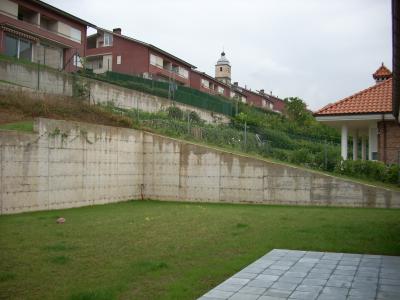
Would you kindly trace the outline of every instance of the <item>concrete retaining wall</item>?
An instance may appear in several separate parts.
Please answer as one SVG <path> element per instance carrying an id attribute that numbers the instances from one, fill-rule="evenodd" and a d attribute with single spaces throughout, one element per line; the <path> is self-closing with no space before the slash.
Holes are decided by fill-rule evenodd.
<path id="1" fill-rule="evenodd" d="M 80 80 L 87 82 L 90 90 L 90 101 L 93 103 L 103 103 L 112 102 L 117 106 L 129 109 L 134 108 L 138 108 L 144 111 L 154 113 L 174 105 L 185 111 L 195 111 L 204 120 L 209 123 L 229 123 L 229 119 L 227 116 L 177 102 L 174 102 L 167 99 L 114 85 L 93 79 L 81 78 Z M 0 80 L 12 83 L 13 85 L 1 83 L 0 88 L 3 91 L 20 91 L 33 90 L 45 93 L 67 96 L 73 96 L 73 77 L 71 74 L 58 71 L 43 67 L 39 69 L 36 66 L 17 64 L 4 61 L 0 61 Z"/>
<path id="2" fill-rule="evenodd" d="M 0 131 L 1 176 L 0 181 L 1 199 L 1 214 L 7 214 L 28 211 L 55 209 L 138 199 L 142 197 L 163 200 L 275 204 L 344 206 L 353 207 L 377 207 L 400 208 L 400 192 L 370 186 L 302 169 L 250 158 L 187 143 L 141 131 L 80 123 L 42 119 L 38 119 L 36 126 L 37 133 L 31 134 L 8 131 Z"/>

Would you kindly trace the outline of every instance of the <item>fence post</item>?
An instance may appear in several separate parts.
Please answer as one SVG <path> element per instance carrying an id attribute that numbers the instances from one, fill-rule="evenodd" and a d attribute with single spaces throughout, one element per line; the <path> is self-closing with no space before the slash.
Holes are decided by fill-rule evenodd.
<path id="1" fill-rule="evenodd" d="M 236 114 L 235 114 L 237 117 L 238 113 L 238 104 L 239 100 L 237 98 L 236 105 Z"/>
<path id="2" fill-rule="evenodd" d="M 245 121 L 244 132 L 244 137 L 245 151 L 247 147 L 247 121 Z"/>
<path id="3" fill-rule="evenodd" d="M 40 60 L 38 60 L 38 62 L 37 67 L 38 65 L 37 72 L 37 88 L 38 92 L 40 89 Z"/>
<path id="4" fill-rule="evenodd" d="M 325 138 L 324 149 L 324 162 L 325 170 L 327 170 L 328 161 L 327 152 L 327 141 Z"/>
<path id="5" fill-rule="evenodd" d="M 136 97 L 136 103 L 137 117 L 137 121 L 139 122 L 140 121 L 139 112 L 139 99 L 140 98 Z"/>
<path id="6" fill-rule="evenodd" d="M 190 112 L 188 111 L 187 119 L 187 123 L 188 135 L 190 135 Z"/>

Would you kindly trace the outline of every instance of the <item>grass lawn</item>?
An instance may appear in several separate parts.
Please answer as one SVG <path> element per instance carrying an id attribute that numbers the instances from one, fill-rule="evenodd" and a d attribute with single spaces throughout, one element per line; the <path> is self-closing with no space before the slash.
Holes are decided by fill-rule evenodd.
<path id="1" fill-rule="evenodd" d="M 12 123 L 0 124 L 0 129 L 7 130 L 14 130 L 28 132 L 33 132 L 33 123 L 32 119 L 27 121 L 14 122 Z"/>
<path id="2" fill-rule="evenodd" d="M 16 215 L 0 216 L 0 299 L 59 299 L 82 300 L 143 299 L 195 299 L 220 282 L 272 249 L 279 248 L 325 251 L 400 255 L 400 210 L 302 207 L 163 202 L 151 201 L 131 201 L 123 203 L 55 211 L 28 213 Z M 64 216 L 67 221 L 62 226 L 55 223 L 57 216 Z"/>

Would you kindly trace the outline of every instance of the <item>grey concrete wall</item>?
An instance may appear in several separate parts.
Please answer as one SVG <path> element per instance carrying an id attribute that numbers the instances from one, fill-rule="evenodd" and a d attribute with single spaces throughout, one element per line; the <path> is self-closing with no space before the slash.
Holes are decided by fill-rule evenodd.
<path id="1" fill-rule="evenodd" d="M 1 214 L 6 214 L 30 211 L 56 209 L 122 201 L 130 199 L 140 198 L 143 179 L 143 151 L 142 147 L 143 133 L 139 131 L 86 124 L 82 125 L 70 122 L 41 119 L 36 125 L 37 133 L 31 134 L 8 131 L 0 131 L 1 176 L 0 183 Z"/>
<path id="2" fill-rule="evenodd" d="M 102 103 L 113 102 L 116 106 L 129 109 L 138 108 L 144 111 L 154 113 L 174 105 L 185 111 L 195 111 L 204 120 L 209 123 L 229 123 L 230 119 L 227 116 L 177 102 L 174 102 L 167 99 L 114 85 L 101 81 L 84 78 L 80 79 L 87 82 L 90 90 L 90 99 L 91 103 Z M 0 80 L 15 84 L 13 85 L 2 83 L 0 87 L 1 91 L 25 91 L 30 88 L 30 92 L 37 91 L 44 93 L 54 94 L 66 96 L 73 96 L 73 76 L 68 73 L 60 72 L 44 67 L 38 68 L 34 66 L 17 64 L 4 61 L 0 61 Z"/>
<path id="3" fill-rule="evenodd" d="M 0 130 L 0 192 L 1 214 L 7 214 L 28 211 L 55 209 L 105 203 L 144 198 L 184 201 L 275 204 L 400 208 L 400 192 L 353 182 L 307 170 L 232 154 L 202 146 L 195 145 L 141 131 L 80 123 L 42 119 L 37 119 L 36 132 L 32 134 Z"/>

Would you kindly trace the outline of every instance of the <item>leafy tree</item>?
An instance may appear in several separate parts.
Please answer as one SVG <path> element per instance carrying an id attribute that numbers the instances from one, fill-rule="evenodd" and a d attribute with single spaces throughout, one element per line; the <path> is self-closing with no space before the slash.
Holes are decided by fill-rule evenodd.
<path id="1" fill-rule="evenodd" d="M 311 112 L 307 110 L 307 106 L 305 102 L 301 99 L 297 97 L 290 97 L 284 99 L 285 103 L 285 112 L 289 118 L 290 119 L 300 124 L 304 124 L 308 121 L 311 121 L 313 118 Z"/>

